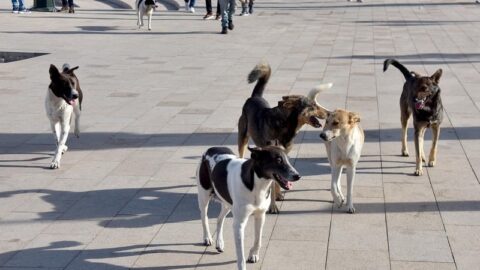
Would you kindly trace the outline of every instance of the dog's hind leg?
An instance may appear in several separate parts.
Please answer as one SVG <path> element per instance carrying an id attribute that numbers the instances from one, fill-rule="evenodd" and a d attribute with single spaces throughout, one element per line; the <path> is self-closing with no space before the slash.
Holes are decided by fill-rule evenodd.
<path id="1" fill-rule="evenodd" d="M 354 166 L 348 166 L 347 169 L 347 203 L 346 201 L 347 207 L 347 212 L 350 213 L 355 213 L 355 209 L 353 203 L 353 188 L 355 177 L 356 171 L 356 167 Z"/>
<path id="2" fill-rule="evenodd" d="M 153 14 L 152 15 L 153 11 L 149 11 L 148 14 L 148 30 L 149 30 L 153 29 L 151 27 L 152 18 Z"/>
<path id="3" fill-rule="evenodd" d="M 222 208 L 220 213 L 217 219 L 217 235 L 216 248 L 218 252 L 222 252 L 224 251 L 224 247 L 223 230 L 224 222 L 225 218 L 230 211 L 230 209 L 227 205 L 223 204 L 222 203 Z"/>
<path id="4" fill-rule="evenodd" d="M 211 246 L 213 241 L 211 235 L 209 228 L 208 217 L 208 209 L 211 196 L 210 195 L 211 190 L 204 190 L 200 185 L 198 188 L 198 200 L 199 208 L 201 213 L 201 217 L 203 230 L 203 244 L 206 246 Z"/>
<path id="5" fill-rule="evenodd" d="M 407 105 L 403 106 L 401 106 L 401 116 L 402 136 L 402 156 L 409 156 L 408 148 L 407 143 L 407 129 L 408 121 L 410 117 L 410 113 L 408 110 Z"/>
<path id="6" fill-rule="evenodd" d="M 255 263 L 259 261 L 259 253 L 261 246 L 261 240 L 263 232 L 263 228 L 265 221 L 265 212 L 258 212 L 254 214 L 255 228 L 255 235 L 254 244 L 250 251 L 248 260 L 246 260 L 250 263 Z"/>
<path id="7" fill-rule="evenodd" d="M 275 187 L 273 183 L 270 188 L 270 199 L 271 201 L 268 212 L 270 214 L 279 214 L 279 209 L 276 203 L 276 196 Z"/>
<path id="8" fill-rule="evenodd" d="M 414 137 L 416 156 L 416 168 L 414 173 L 417 177 L 423 175 L 423 170 L 422 166 L 423 166 L 424 151 L 423 146 L 425 130 L 426 126 L 419 124 L 415 126 L 415 139 Z"/>
<path id="9" fill-rule="evenodd" d="M 244 157 L 245 150 L 248 143 L 249 138 L 248 135 L 248 125 L 247 120 L 244 114 L 242 114 L 239 119 L 238 124 L 238 145 L 239 157 L 242 158 Z"/>
<path id="10" fill-rule="evenodd" d="M 340 185 L 340 181 L 341 173 L 343 168 L 342 166 L 338 166 L 336 167 L 332 167 L 331 170 L 332 170 L 331 177 L 332 175 L 331 184 L 331 192 L 333 199 L 334 202 L 338 208 L 342 207 L 342 206 L 344 202 L 344 198 L 339 189 Z"/>
<path id="11" fill-rule="evenodd" d="M 139 9 L 137 11 L 137 25 L 139 28 L 140 29 L 142 25 L 141 22 L 141 13 Z"/>
<path id="12" fill-rule="evenodd" d="M 433 124 L 432 127 L 432 144 L 430 152 L 428 165 L 431 167 L 435 166 L 436 160 L 437 148 L 437 144 L 439 139 L 440 133 L 440 126 L 437 124 Z"/>

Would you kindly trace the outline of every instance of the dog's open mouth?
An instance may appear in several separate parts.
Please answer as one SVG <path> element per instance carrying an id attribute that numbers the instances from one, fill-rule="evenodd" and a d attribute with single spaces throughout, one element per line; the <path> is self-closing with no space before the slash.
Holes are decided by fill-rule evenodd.
<path id="1" fill-rule="evenodd" d="M 289 190 L 293 187 L 293 183 L 291 182 L 279 175 L 274 173 L 273 176 L 279 185 L 285 190 Z"/>
<path id="2" fill-rule="evenodd" d="M 318 128 L 322 127 L 322 126 L 318 118 L 314 116 L 310 116 L 309 121 L 310 121 L 310 125 L 316 128 Z"/>
<path id="3" fill-rule="evenodd" d="M 76 102 L 77 99 L 75 97 L 74 99 L 64 98 L 65 100 L 68 104 L 73 106 Z"/>
<path id="4" fill-rule="evenodd" d="M 416 97 L 415 102 L 415 109 L 420 110 L 424 108 L 425 106 L 425 104 L 426 98 L 421 99 L 417 99 Z"/>

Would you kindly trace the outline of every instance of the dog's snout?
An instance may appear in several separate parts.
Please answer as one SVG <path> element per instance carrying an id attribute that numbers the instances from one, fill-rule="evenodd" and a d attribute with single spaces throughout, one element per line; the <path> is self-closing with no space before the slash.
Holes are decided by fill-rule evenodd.
<path id="1" fill-rule="evenodd" d="M 76 99 L 80 96 L 76 93 L 73 93 L 72 95 L 72 99 Z"/>
<path id="2" fill-rule="evenodd" d="M 320 135 L 320 139 L 321 137 L 323 140 L 327 140 L 327 135 L 326 134 L 322 132 L 323 133 L 320 133 L 319 137 Z"/>
<path id="3" fill-rule="evenodd" d="M 293 176 L 293 180 L 296 181 L 300 180 L 301 176 L 298 174 L 294 174 Z"/>

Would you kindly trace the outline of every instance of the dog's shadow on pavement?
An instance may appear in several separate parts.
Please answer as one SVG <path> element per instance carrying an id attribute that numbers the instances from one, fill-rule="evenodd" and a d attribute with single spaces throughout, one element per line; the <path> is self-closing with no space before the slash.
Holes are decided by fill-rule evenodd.
<path id="1" fill-rule="evenodd" d="M 67 264 L 77 269 L 133 269 L 143 270 L 166 269 L 184 269 L 200 267 L 211 267 L 232 264 L 236 261 L 231 261 L 208 263 L 203 263 L 187 265 L 161 265 L 149 267 L 135 266 L 121 266 L 104 262 L 101 261 L 107 259 L 111 261 L 141 255 L 158 254 L 158 256 L 168 256 L 168 254 L 183 254 L 188 255 L 219 254 L 215 252 L 205 251 L 205 247 L 194 243 L 144 244 L 110 248 L 84 249 L 84 244 L 76 241 L 58 241 L 52 242 L 47 246 L 44 246 L 11 251 L 0 254 L 0 262 L 7 262 L 7 265 L 29 265 L 37 267 L 52 267 L 56 264 Z M 176 249 L 181 246 L 188 246 L 193 247 L 192 250 Z"/>

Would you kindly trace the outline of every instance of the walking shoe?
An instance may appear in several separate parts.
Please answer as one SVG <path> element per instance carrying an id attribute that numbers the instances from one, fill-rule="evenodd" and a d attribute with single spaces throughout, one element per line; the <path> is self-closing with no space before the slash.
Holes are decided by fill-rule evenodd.
<path id="1" fill-rule="evenodd" d="M 220 14 L 216 14 L 215 19 L 216 20 L 221 20 L 221 15 Z"/>
<path id="2" fill-rule="evenodd" d="M 212 13 L 208 13 L 202 18 L 205 20 L 209 20 L 214 19 L 214 15 L 213 17 Z"/>
<path id="3" fill-rule="evenodd" d="M 242 6 L 242 10 L 240 16 L 248 16 L 249 14 L 247 10 L 247 7 L 246 6 Z"/>
<path id="4" fill-rule="evenodd" d="M 13 9 L 12 12 L 13 14 L 17 14 L 20 12 L 16 9 Z"/>
<path id="5" fill-rule="evenodd" d="M 75 13 L 74 7 L 72 7 L 74 6 L 70 7 L 68 13 Z"/>
<path id="6" fill-rule="evenodd" d="M 232 20 L 229 20 L 228 28 L 229 30 L 233 30 L 234 29 L 234 25 Z"/>
<path id="7" fill-rule="evenodd" d="M 190 13 L 195 13 L 195 11 L 194 7 L 190 7 L 189 10 Z"/>
<path id="8" fill-rule="evenodd" d="M 221 35 L 222 34 L 228 34 L 228 32 L 227 27 L 222 27 Z"/>
<path id="9" fill-rule="evenodd" d="M 27 14 L 31 13 L 31 11 L 27 9 L 21 9 L 23 10 L 19 10 L 18 13 L 23 14 Z"/>
<path id="10" fill-rule="evenodd" d="M 62 6 L 62 7 L 59 12 L 68 12 L 69 10 L 68 6 Z"/>

